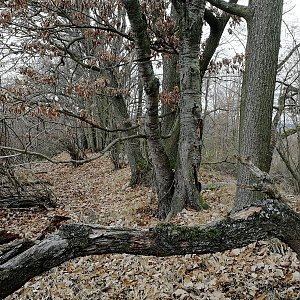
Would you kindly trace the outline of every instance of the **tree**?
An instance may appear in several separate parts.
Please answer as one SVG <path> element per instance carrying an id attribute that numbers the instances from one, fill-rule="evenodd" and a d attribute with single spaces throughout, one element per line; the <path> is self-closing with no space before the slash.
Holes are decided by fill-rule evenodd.
<path id="1" fill-rule="evenodd" d="M 178 94 L 181 98 L 178 107 L 178 118 L 175 118 L 171 139 L 163 144 L 158 120 L 159 96 L 159 88 L 152 86 L 151 96 L 148 102 L 148 115 L 146 125 L 146 136 L 154 169 L 156 189 L 158 196 L 158 214 L 162 219 L 177 213 L 185 207 L 191 207 L 200 211 L 199 194 L 199 185 L 197 174 L 200 165 L 203 124 L 201 108 L 201 89 L 203 76 L 230 16 L 218 12 L 214 14 L 205 8 L 205 1 L 182 4 L 180 1 L 172 1 L 177 15 L 173 22 L 168 19 L 171 26 L 164 28 L 167 33 L 171 32 L 171 36 L 160 34 L 158 24 L 163 24 L 159 20 L 161 11 L 167 11 L 165 2 L 149 4 L 154 13 L 152 18 L 145 19 L 143 15 L 146 5 L 141 6 L 139 1 L 132 2 L 128 1 L 128 10 L 140 8 L 139 22 L 144 24 L 142 33 L 148 41 L 148 45 L 137 46 L 146 53 L 137 52 L 137 56 L 151 56 L 153 52 L 162 51 L 170 55 L 179 53 L 181 82 Z M 116 2 L 118 9 L 118 18 L 111 24 L 98 15 L 102 13 L 107 16 L 115 13 L 112 7 L 101 2 L 103 12 L 94 4 L 88 4 L 78 1 L 72 7 L 67 3 L 61 4 L 54 2 L 43 5 L 38 2 L 28 5 L 24 3 L 20 6 L 29 14 L 37 10 L 36 19 L 40 18 L 42 10 L 48 17 L 41 23 L 37 23 L 34 17 L 30 24 L 26 24 L 26 14 L 9 16 L 7 23 L 14 28 L 21 28 L 33 39 L 25 41 L 28 50 L 43 48 L 43 58 L 48 52 L 59 59 L 55 70 L 62 69 L 69 62 L 65 75 L 72 77 L 66 91 L 57 91 L 57 83 L 61 73 L 56 71 L 56 84 L 51 89 L 51 95 L 61 98 L 61 94 L 71 104 L 67 115 L 77 118 L 89 125 L 84 131 L 86 140 L 95 149 L 103 136 L 108 144 L 111 130 L 104 130 L 103 134 L 98 134 L 96 130 L 102 130 L 107 124 L 107 119 L 100 107 L 104 103 L 112 103 L 114 107 L 113 113 L 118 121 L 127 128 L 126 137 L 132 136 L 134 126 L 129 118 L 124 95 L 126 89 L 118 84 L 118 71 L 110 72 L 113 66 L 118 67 L 115 61 L 121 62 L 123 58 L 116 58 L 116 52 L 122 53 L 121 37 L 138 44 L 138 39 L 134 40 L 126 30 L 125 21 L 120 4 Z M 132 176 L 132 184 L 138 183 L 137 178 L 141 178 L 144 173 L 142 166 L 146 165 L 137 142 L 127 141 L 126 145 Z M 200 56 L 203 16 L 211 27 L 210 34 L 201 57 Z M 87 122 L 89 118 L 78 117 L 77 107 L 84 108 L 84 112 L 99 123 Z M 23 74 L 31 80 L 40 77 L 30 68 L 25 68 Z M 177 48 L 174 24 L 175 20 L 179 29 L 179 51 Z M 106 43 L 95 34 L 103 31 L 111 42 Z M 137 59 L 141 69 L 146 65 L 141 57 Z M 89 8 L 95 10 L 95 16 L 88 15 Z M 38 39 L 43 31 L 43 43 Z M 171 153 L 177 153 L 177 157 L 169 157 Z M 105 58 L 114 56 L 113 62 Z M 115 95 L 111 95 L 111 91 L 117 91 Z M 52 100 L 46 95 L 49 104 Z M 132 30 L 136 32 L 133 21 Z M 74 103 L 73 98 L 81 100 Z M 11 18 L 16 19 L 11 25 Z M 152 68 L 150 60 L 147 65 Z M 124 70 L 119 68 L 119 74 Z M 144 82 L 149 83 L 149 77 Z M 66 113 L 65 109 L 59 111 Z M 237 0 L 231 0 L 234 4 Z M 115 119 L 109 116 L 109 120 Z M 56 31 L 52 30 L 55 25 Z"/>
<path id="2" fill-rule="evenodd" d="M 76 123 L 76 129 L 82 133 L 83 144 L 93 150 L 101 150 L 111 143 L 114 138 L 133 136 L 138 131 L 138 127 L 130 117 L 132 113 L 127 104 L 129 97 L 129 91 L 134 84 L 131 78 L 132 66 L 130 54 L 131 46 L 131 37 L 126 34 L 127 26 L 124 9 L 119 1 L 110 2 L 100 1 L 95 4 L 79 1 L 69 2 L 52 1 L 38 2 L 23 2 L 18 4 L 12 3 L 3 3 L 1 12 L 3 27 L 3 34 L 8 37 L 14 30 L 18 31 L 19 44 L 9 39 L 4 47 L 7 57 L 18 55 L 19 63 L 15 69 L 22 68 L 20 76 L 22 83 L 14 85 L 10 90 L 15 102 L 18 97 L 27 114 L 36 112 L 47 111 L 55 98 L 63 110 L 57 111 L 56 120 L 61 113 L 66 125 L 74 126 L 71 119 L 81 116 L 80 120 Z M 130 185 L 140 184 L 147 170 L 147 165 L 141 151 L 139 141 L 133 140 L 124 143 L 132 175 Z M 3 80 L 3 95 L 8 87 L 7 81 Z M 48 124 L 47 117 L 36 113 L 35 117 L 43 117 Z M 84 117 L 94 122 L 87 123 Z M 67 110 L 72 113 L 63 114 Z M 110 15 L 117 16 L 109 19 Z M 33 148 L 32 144 L 26 149 Z M 100 15 L 105 15 L 106 19 Z M 42 111 L 39 106 L 43 106 Z M 29 17 L 33 14 L 34 18 Z"/>
<path id="3" fill-rule="evenodd" d="M 180 131 L 178 145 L 178 155 L 176 163 L 175 186 L 172 209 L 175 214 L 180 211 L 187 206 L 197 209 L 201 208 L 199 201 L 199 191 L 197 188 L 198 179 L 196 175 L 200 164 L 201 156 L 202 121 L 201 110 L 201 74 L 199 62 L 200 45 L 205 8 L 205 1 L 192 1 L 184 3 L 177 1 L 172 1 L 177 12 L 179 21 L 178 25 L 180 30 L 179 37 L 180 48 L 179 53 L 179 60 L 180 84 L 181 98 L 179 104 L 179 109 Z"/>
<path id="4" fill-rule="evenodd" d="M 95 32 L 100 30 L 124 37 L 136 44 L 138 61 L 148 101 L 146 129 L 146 135 L 154 170 L 159 204 L 158 213 L 161 218 L 171 216 L 185 207 L 191 207 L 200 211 L 201 206 L 198 200 L 198 183 L 197 172 L 200 164 L 203 122 L 201 108 L 201 87 L 203 75 L 229 17 L 225 15 L 216 16 L 205 8 L 205 1 L 186 2 L 172 1 L 176 11 L 179 31 L 180 86 L 179 121 L 175 133 L 179 131 L 179 145 L 175 168 L 165 150 L 161 137 L 158 119 L 159 97 L 159 83 L 154 74 L 151 60 L 152 50 L 161 51 L 161 45 L 150 39 L 149 23 L 145 17 L 139 1 L 124 1 L 136 39 L 121 28 L 124 17 L 116 26 L 105 23 L 101 18 L 86 22 L 86 8 L 81 2 L 74 10 L 64 3 L 63 14 L 59 11 L 59 7 L 54 3 L 43 6 L 37 2 L 28 8 L 30 12 L 39 9 L 55 12 L 54 22 L 51 13 L 47 21 L 50 25 L 44 28 L 35 24 L 28 28 L 24 19 L 19 26 L 36 33 L 34 37 L 38 40 L 40 31 L 47 33 L 43 38 L 46 45 L 38 45 L 44 48 L 42 53 L 59 49 L 57 56 L 63 59 L 69 58 L 88 71 L 102 72 L 102 68 L 89 63 L 87 56 L 76 52 L 76 45 L 87 36 L 95 36 Z M 228 12 L 242 16 L 247 20 L 248 28 L 247 59 L 242 91 L 240 129 L 240 155 L 249 156 L 262 170 L 269 171 L 272 154 L 270 150 L 271 120 L 275 74 L 275 62 L 277 58 L 279 43 L 280 14 L 283 2 L 272 2 L 272 8 L 276 8 L 276 15 L 272 14 L 267 1 L 260 2 L 259 7 L 254 0 L 247 6 L 236 5 L 236 1 L 222 1 L 210 0 L 211 3 Z M 261 193 L 249 189 L 249 185 L 255 182 L 255 178 L 240 164 L 239 169 L 236 209 L 262 197 Z M 201 33 L 203 18 L 210 24 L 211 31 L 199 65 Z M 126 120 L 129 115 L 123 102 L 124 98 L 119 94 L 112 101 L 121 120 Z M 126 147 L 132 151 L 132 174 L 135 174 L 139 160 L 135 158 L 140 155 L 137 147 Z M 109 79 L 101 78 L 96 80 L 95 89 L 101 87 L 101 92 L 107 92 L 106 87 L 101 85 Z M 64 40 L 74 28 L 82 36 Z M 81 93 L 90 93 L 82 83 L 74 87 Z M 113 14 L 113 9 L 101 2 L 107 15 Z M 56 32 L 50 30 L 55 22 L 63 22 Z M 114 84 L 108 88 L 118 88 L 113 75 L 110 79 Z M 263 37 L 267 37 L 265 46 L 255 47 L 256 43 L 262 45 Z M 37 49 L 37 43 L 26 45 L 30 49 Z M 170 42 L 165 49 L 174 51 L 174 42 L 171 48 Z M 268 19 L 272 15 L 269 20 L 275 24 L 271 31 Z M 99 51 L 107 48 L 102 42 Z M 98 7 L 91 6 L 98 15 Z M 272 53 L 271 60 L 269 53 L 266 58 L 265 51 Z M 129 123 L 127 137 L 132 127 Z M 116 45 L 120 45 L 120 41 L 116 37 Z M 98 37 L 93 43 L 100 43 Z M 85 32 L 86 25 L 91 31 Z M 259 67 L 255 67 L 258 60 L 260 62 Z M 97 21 L 97 27 L 93 24 Z M 176 169 L 174 174 L 172 168 Z"/>
<path id="5" fill-rule="evenodd" d="M 147 141 L 149 148 L 149 153 L 153 164 L 155 177 L 155 184 L 157 189 L 159 214 L 161 218 L 165 218 L 169 211 L 172 197 L 173 183 L 173 173 L 160 136 L 159 127 L 158 111 L 159 95 L 159 80 L 156 78 L 151 61 L 151 55 L 150 40 L 147 31 L 147 24 L 144 16 L 142 12 L 140 4 L 138 0 L 128 0 L 123 2 L 125 7 L 135 36 L 135 42 L 139 71 L 143 84 L 144 89 L 146 96 L 146 105 L 147 113 L 145 123 L 145 130 L 147 137 Z"/>
<path id="6" fill-rule="evenodd" d="M 288 26 L 288 30 L 293 40 L 293 45 L 284 58 L 278 65 L 278 72 L 281 80 L 277 80 L 280 87 L 280 92 L 276 107 L 276 112 L 273 119 L 273 126 L 274 130 L 272 140 L 272 147 L 275 148 L 285 167 L 278 172 L 285 176 L 284 170 L 286 168 L 291 176 L 286 176 L 286 177 L 292 181 L 293 191 L 300 194 L 300 170 L 299 166 L 300 162 L 300 142 L 299 107 L 299 64 L 300 55 L 299 50 L 300 44 L 296 42 L 296 41 L 293 31 Z"/>
<path id="7" fill-rule="evenodd" d="M 274 95 L 280 40 L 281 24 L 283 4 L 282 0 L 271 1 L 265 0 L 252 0 L 247 7 L 236 4 L 232 4 L 219 0 L 209 0 L 210 3 L 228 12 L 236 14 L 245 18 L 247 22 L 248 33 L 247 38 L 245 71 L 243 77 L 240 111 L 239 142 L 239 155 L 250 158 L 255 165 L 265 172 L 269 172 L 272 158 L 271 144 L 272 118 Z M 246 167 L 239 163 L 238 171 L 237 190 L 235 206 L 236 211 L 248 204 L 257 202 L 263 198 L 263 194 L 255 189 L 256 179 Z"/>
<path id="8" fill-rule="evenodd" d="M 244 165 L 240 167 L 237 198 L 235 209 L 240 211 L 216 223 L 207 226 L 190 228 L 164 224 L 148 230 L 108 229 L 93 225 L 72 224 L 61 227 L 57 233 L 35 242 L 19 241 L 5 246 L 4 254 L 0 258 L 0 296 L 4 297 L 26 282 L 33 276 L 41 273 L 71 258 L 86 255 L 118 252 L 145 255 L 170 255 L 192 253 L 209 253 L 246 245 L 255 240 L 277 237 L 288 244 L 299 254 L 300 250 L 299 238 L 300 226 L 300 217 L 281 200 L 262 200 L 263 196 L 261 192 L 247 190 L 258 183 L 274 198 L 281 198 L 268 185 L 269 178 L 265 172 L 269 171 L 270 158 L 271 119 L 279 40 L 282 0 L 271 1 L 261 0 L 251 0 L 248 7 L 217 0 L 208 0 L 213 4 L 224 10 L 245 17 L 248 23 L 247 59 L 241 103 L 240 154 L 251 158 L 262 170 L 259 174 L 261 182 L 255 179 L 247 165 L 248 160 L 240 159 Z M 147 28 L 147 23 L 138 0 L 123 0 L 133 31 L 139 69 L 143 82 L 147 105 L 146 133 L 151 157 L 154 167 L 159 200 L 161 218 L 172 215 L 187 205 L 198 209 L 195 170 L 199 166 L 201 155 L 201 108 L 200 104 L 201 72 L 199 60 L 201 30 L 205 9 L 205 1 L 172 1 L 179 16 L 180 40 L 180 69 L 181 101 L 179 105 L 180 123 L 180 134 L 177 166 L 174 174 L 171 169 L 170 163 L 163 146 L 158 124 L 159 82 L 155 75 L 151 61 L 151 45 Z M 1 232 L 4 237 L 10 234 Z"/>
<path id="9" fill-rule="evenodd" d="M 173 135 L 170 142 L 165 143 L 165 150 L 160 139 L 158 120 L 158 100 L 159 90 L 158 81 L 155 77 L 150 59 L 151 55 L 150 40 L 147 30 L 146 19 L 141 10 L 139 1 L 124 1 L 135 38 L 140 72 L 142 76 L 148 104 L 146 131 L 150 154 L 154 167 L 158 198 L 158 213 L 161 219 L 170 217 L 180 211 L 185 207 L 189 207 L 200 210 L 198 178 L 197 175 L 200 163 L 203 128 L 201 109 L 201 90 L 203 75 L 216 48 L 230 16 L 223 14 L 216 16 L 205 9 L 205 1 L 192 1 L 188 3 L 182 3 L 178 1 L 172 1 L 177 14 L 176 19 L 179 30 L 179 64 L 180 86 L 180 100 L 178 106 L 178 118 L 173 119 Z M 210 34 L 200 61 L 200 45 L 202 34 L 203 17 L 208 20 L 211 28 Z M 176 66 L 176 59 L 168 66 L 172 75 Z M 176 147 L 177 151 L 170 150 L 170 147 Z M 174 164 L 174 153 L 178 152 Z M 175 175 L 172 171 L 171 167 L 175 169 Z M 231 4 L 238 1 L 230 1 Z"/>

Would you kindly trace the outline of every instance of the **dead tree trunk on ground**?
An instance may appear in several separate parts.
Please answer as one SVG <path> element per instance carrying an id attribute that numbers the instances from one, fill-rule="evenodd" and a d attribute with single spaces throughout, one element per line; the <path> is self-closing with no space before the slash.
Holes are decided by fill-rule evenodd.
<path id="1" fill-rule="evenodd" d="M 300 215 L 295 212 L 284 202 L 276 200 L 264 200 L 260 206 L 251 206 L 233 215 L 215 223 L 201 226 L 190 227 L 164 223 L 148 230 L 104 227 L 97 225 L 71 224 L 61 226 L 60 230 L 42 240 L 34 243 L 27 240 L 16 240 L 4 245 L 0 246 L 0 299 L 2 299 L 15 291 L 34 276 L 38 275 L 75 257 L 99 254 L 122 253 L 137 255 L 146 255 L 163 256 L 212 253 L 245 246 L 255 241 L 269 239 L 275 237 L 286 243 L 296 252 L 300 255 Z"/>

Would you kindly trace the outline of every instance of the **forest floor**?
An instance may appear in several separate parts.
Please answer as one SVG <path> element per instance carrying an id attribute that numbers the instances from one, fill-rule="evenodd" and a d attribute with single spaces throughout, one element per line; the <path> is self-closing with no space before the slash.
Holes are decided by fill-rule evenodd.
<path id="1" fill-rule="evenodd" d="M 107 299 L 111 300 L 142 299 L 217 299 L 300 299 L 300 266 L 295 254 L 290 248 L 276 239 L 269 241 L 260 241 L 243 248 L 214 254 L 177 256 L 161 258 L 120 254 L 84 257 L 72 260 L 41 275 L 34 278 L 22 288 L 6 299 L 8 300 L 41 299 Z M 59 204 L 58 208 L 46 210 L 18 210 L 4 209 L 0 211 L 0 220 L 4 228 L 30 238 L 36 238 L 49 224 L 54 215 L 70 216 L 70 222 L 97 223 L 107 226 L 117 226 L 146 228 L 154 226 L 160 222 L 154 215 L 156 205 L 155 196 L 149 188 L 145 187 L 128 188 L 129 168 L 114 171 L 109 158 L 103 158 L 75 168 L 69 165 L 56 165 L 48 163 L 41 163 L 34 166 L 33 171 L 50 184 Z M 234 179 L 227 175 L 220 174 L 207 168 L 202 173 L 202 182 L 212 184 L 216 182 L 221 183 L 221 188 L 203 192 L 203 196 L 210 208 L 199 212 L 184 210 L 172 222 L 191 225 L 208 223 L 219 219 L 226 215 L 232 207 L 235 184 Z M 294 208 L 300 212 L 300 199 L 291 198 Z"/>

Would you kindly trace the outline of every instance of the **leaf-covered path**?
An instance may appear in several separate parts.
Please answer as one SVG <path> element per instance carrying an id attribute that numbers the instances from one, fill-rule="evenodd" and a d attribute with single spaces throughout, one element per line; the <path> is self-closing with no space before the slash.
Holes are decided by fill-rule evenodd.
<path id="1" fill-rule="evenodd" d="M 75 259 L 33 279 L 17 292 L 6 299 L 142 299 L 295 299 L 300 296 L 300 267 L 296 256 L 288 247 L 276 240 L 255 243 L 243 248 L 210 255 L 191 255 L 162 258 L 126 255 L 110 255 L 94 256 Z M 47 163 L 38 165 L 34 168 L 34 172 L 40 172 L 43 179 L 50 183 L 59 203 L 59 207 L 48 212 L 5 210 L 0 211 L 1 225 L 12 232 L 31 238 L 37 237 L 49 224 L 54 215 L 63 215 L 71 218 L 70 222 L 98 223 L 107 226 L 144 227 L 155 226 L 159 221 L 154 217 L 155 197 L 147 187 L 128 188 L 126 184 L 129 179 L 129 172 L 127 168 L 114 172 L 107 157 L 88 164 L 74 168 L 70 166 L 52 165 Z M 205 192 L 203 196 L 209 205 L 209 209 L 199 213 L 184 210 L 174 221 L 178 224 L 201 224 L 221 218 L 229 211 L 232 204 L 233 182 L 224 176 L 208 173 L 203 176 L 203 182 L 225 182 L 219 190 Z"/>

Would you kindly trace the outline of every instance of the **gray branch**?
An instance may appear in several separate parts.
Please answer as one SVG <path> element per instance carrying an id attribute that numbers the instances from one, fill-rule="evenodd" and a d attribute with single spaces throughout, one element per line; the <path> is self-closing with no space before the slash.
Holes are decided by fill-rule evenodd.
<path id="1" fill-rule="evenodd" d="M 242 5 L 228 2 L 221 0 L 208 0 L 208 2 L 220 9 L 228 13 L 242 17 L 247 20 L 251 18 L 253 11 L 247 6 Z"/>

